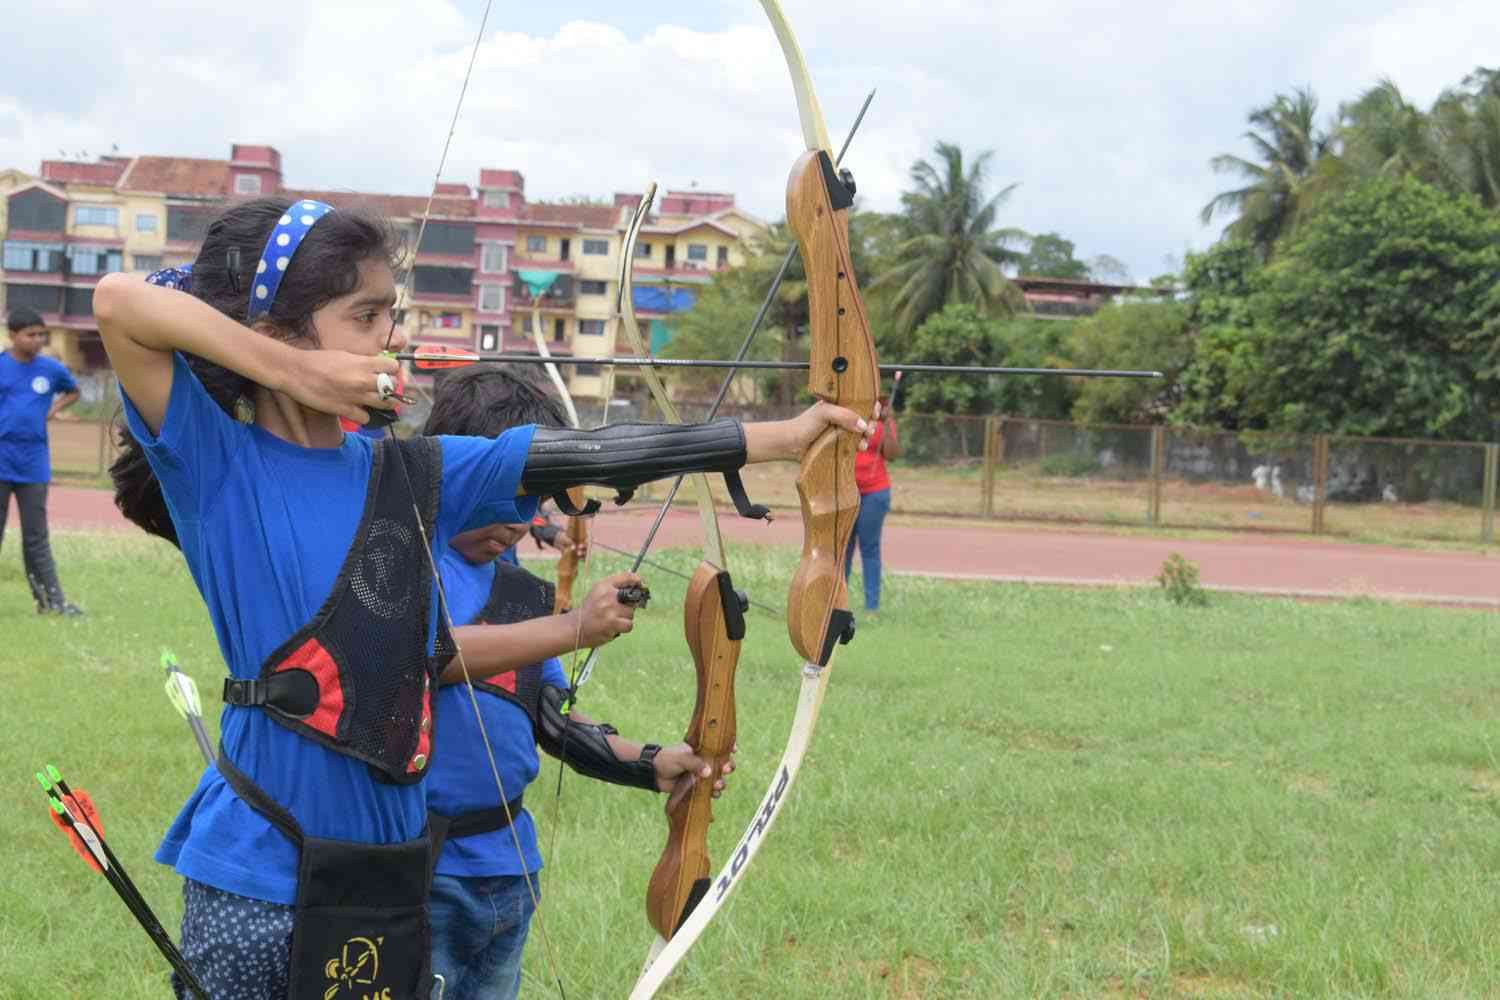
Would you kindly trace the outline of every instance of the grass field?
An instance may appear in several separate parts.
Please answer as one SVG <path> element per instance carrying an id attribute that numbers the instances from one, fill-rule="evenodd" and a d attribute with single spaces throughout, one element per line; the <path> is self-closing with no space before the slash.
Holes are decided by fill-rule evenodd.
<path id="1" fill-rule="evenodd" d="M 754 869 L 662 995 L 675 998 L 1160 997 L 1484 997 L 1500 995 L 1500 676 L 1500 615 L 1355 602 L 1310 604 L 1219 596 L 1207 610 L 1178 609 L 1157 593 L 949 583 L 893 578 L 883 613 L 840 656 L 807 768 Z M 0 899 L 0 997 L 162 998 L 165 967 L 106 885 L 69 853 L 29 775 L 47 761 L 94 795 L 116 850 L 171 928 L 179 916 L 179 881 L 149 856 L 200 771 L 195 745 L 161 693 L 158 652 L 170 645 L 211 701 L 222 672 L 206 617 L 175 552 L 132 534 L 60 534 L 55 541 L 66 584 L 90 612 L 81 622 L 33 615 L 14 541 L 0 552 L 0 629 L 6 696 L 0 703 L 0 814 L 8 863 Z M 555 765 L 548 762 L 533 796 L 547 855 L 544 916 L 569 997 L 622 996 L 650 939 L 642 908 L 645 882 L 666 838 L 659 799 L 568 775 L 555 818 Z M 691 670 L 681 639 L 679 580 L 652 575 L 653 603 L 633 635 L 609 648 L 581 706 L 629 734 L 663 741 L 679 735 L 693 706 Z M 745 826 L 786 739 L 798 677 L 781 621 L 754 611 L 739 671 L 740 770 L 719 808 L 716 862 Z M 779 606 L 795 553 L 750 549 L 736 554 L 737 574 L 756 599 Z M 523 996 L 556 996 L 534 931 Z M 619 567 L 601 555 L 591 574 Z"/>

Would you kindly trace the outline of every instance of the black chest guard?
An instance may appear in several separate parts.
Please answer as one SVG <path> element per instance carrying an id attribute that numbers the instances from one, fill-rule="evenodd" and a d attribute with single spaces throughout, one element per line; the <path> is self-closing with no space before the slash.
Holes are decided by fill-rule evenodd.
<path id="1" fill-rule="evenodd" d="M 439 674 L 453 654 L 452 638 L 444 622 L 438 622 L 435 657 L 426 653 L 432 598 L 432 564 L 423 550 L 423 531 L 431 539 L 437 514 L 441 477 L 441 449 L 436 439 L 421 437 L 408 440 L 384 439 L 375 447 L 366 501 L 354 541 L 328 597 L 314 617 L 267 658 L 256 681 L 225 680 L 225 703 L 259 706 L 277 722 L 337 752 L 367 762 L 378 778 L 396 783 L 413 783 L 425 776 L 432 752 L 432 696 Z M 419 531 L 413 499 L 424 523 Z"/>
<path id="2" fill-rule="evenodd" d="M 494 564 L 495 576 L 488 601 L 471 624 L 503 625 L 517 623 L 550 616 L 554 609 L 555 585 L 532 574 L 524 569 L 498 559 Z M 536 730 L 541 696 L 542 663 L 537 663 L 472 682 L 475 686 L 506 699 L 524 710 Z"/>

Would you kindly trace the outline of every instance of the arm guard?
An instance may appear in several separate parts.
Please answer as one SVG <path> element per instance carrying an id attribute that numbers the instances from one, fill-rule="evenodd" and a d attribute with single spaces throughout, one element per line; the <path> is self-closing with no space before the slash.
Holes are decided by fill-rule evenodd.
<path id="1" fill-rule="evenodd" d="M 765 518 L 768 510 L 748 503 L 738 471 L 746 462 L 746 447 L 742 425 L 737 420 L 721 419 L 708 423 L 681 425 L 628 423 L 611 425 L 591 431 L 536 426 L 521 482 L 527 495 L 551 496 L 561 512 L 573 516 L 592 514 L 598 510 L 598 501 L 590 500 L 583 510 L 576 509 L 565 493 L 570 486 L 599 485 L 615 489 L 617 505 L 628 501 L 637 487 L 648 482 L 696 472 L 721 472 L 742 516 Z"/>
<path id="2" fill-rule="evenodd" d="M 651 761 L 622 762 L 615 754 L 605 737 L 615 731 L 607 725 L 586 725 L 578 723 L 562 714 L 561 707 L 566 692 L 554 686 L 542 685 L 536 727 L 538 742 L 547 753 L 562 760 L 578 773 L 610 783 L 657 791 L 655 766 Z"/>

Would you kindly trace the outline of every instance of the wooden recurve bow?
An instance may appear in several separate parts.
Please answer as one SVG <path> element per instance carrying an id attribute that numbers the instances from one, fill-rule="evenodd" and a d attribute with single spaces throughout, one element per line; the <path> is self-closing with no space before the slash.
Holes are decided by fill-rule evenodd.
<path id="1" fill-rule="evenodd" d="M 851 640 L 854 630 L 843 573 L 847 546 L 859 508 L 859 493 L 853 476 L 858 437 L 830 428 L 802 455 L 797 482 L 804 524 L 803 554 L 789 591 L 787 618 L 791 642 L 803 660 L 799 700 L 788 743 L 758 811 L 725 865 L 665 942 L 658 940 L 631 995 L 632 1000 L 649 1000 L 738 884 L 786 801 L 812 737 L 831 674 L 829 665 L 835 644 Z M 810 316 L 811 363 L 808 389 L 819 398 L 849 408 L 867 420 L 873 417 L 879 384 L 878 359 L 852 266 L 848 237 L 848 212 L 853 200 L 852 178 L 836 169 L 821 111 L 799 46 L 777 0 L 760 0 L 783 49 L 796 95 L 805 149 L 792 168 L 787 187 L 788 223 L 797 236 L 807 276 Z"/>

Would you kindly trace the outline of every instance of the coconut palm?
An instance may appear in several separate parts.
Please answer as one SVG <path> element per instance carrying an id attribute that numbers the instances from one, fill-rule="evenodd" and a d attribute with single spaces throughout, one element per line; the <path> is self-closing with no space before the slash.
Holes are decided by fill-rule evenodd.
<path id="1" fill-rule="evenodd" d="M 1463 86 L 1445 92 L 1434 107 L 1432 118 L 1446 157 L 1460 189 L 1476 196 L 1489 208 L 1500 208 L 1500 70 L 1481 69 L 1464 79 Z"/>
<path id="2" fill-rule="evenodd" d="M 1248 241 L 1266 258 L 1279 237 L 1291 232 L 1323 185 L 1333 165 L 1334 138 L 1316 124 L 1318 100 L 1309 88 L 1303 87 L 1288 95 L 1278 94 L 1270 104 L 1251 111 L 1247 119 L 1253 127 L 1244 134 L 1254 148 L 1259 162 L 1232 154 L 1221 154 L 1210 161 L 1215 172 L 1239 174 L 1247 183 L 1242 187 L 1217 194 L 1200 212 L 1202 223 L 1209 224 L 1216 215 L 1235 214 L 1224 235 Z"/>
<path id="3" fill-rule="evenodd" d="M 981 152 L 965 170 L 964 153 L 958 145 L 940 142 L 935 145 L 936 163 L 920 159 L 910 170 L 914 189 L 903 194 L 902 238 L 893 251 L 894 262 L 873 284 L 891 288 L 894 319 L 900 332 L 910 332 L 950 302 L 971 303 L 990 313 L 1008 314 L 1025 303 L 1018 290 L 1007 278 L 1002 267 L 1017 263 L 1023 254 L 1016 248 L 1028 239 L 1022 229 L 994 227 L 998 212 L 1018 185 L 1014 183 L 987 197 L 986 173 L 992 151 Z"/>

